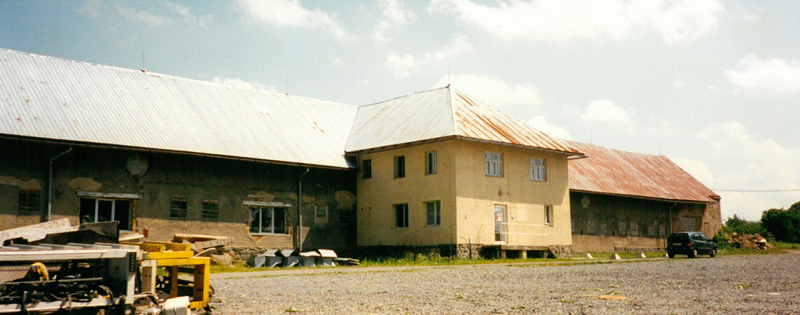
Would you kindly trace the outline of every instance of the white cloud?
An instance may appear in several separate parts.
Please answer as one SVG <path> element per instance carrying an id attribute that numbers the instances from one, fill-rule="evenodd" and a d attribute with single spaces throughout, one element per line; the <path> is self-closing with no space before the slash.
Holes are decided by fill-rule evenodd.
<path id="1" fill-rule="evenodd" d="M 684 83 L 681 79 L 677 78 L 672 82 L 672 86 L 674 91 L 678 91 L 682 89 L 684 87 Z"/>
<path id="2" fill-rule="evenodd" d="M 754 139 L 743 124 L 738 122 L 726 122 L 722 123 L 711 123 L 698 133 L 701 146 L 705 149 L 698 153 L 704 161 L 717 161 L 709 167 L 717 174 L 713 188 L 740 190 L 779 189 L 798 189 L 800 185 L 800 148 L 788 148 L 770 139 Z M 761 211 L 776 207 L 783 207 L 800 200 L 800 192 L 766 192 L 758 193 L 717 191 L 722 196 L 723 214 L 726 217 L 736 213 L 750 219 L 760 218 Z"/>
<path id="3" fill-rule="evenodd" d="M 704 161 L 699 159 L 683 158 L 672 158 L 671 160 L 688 173 L 692 176 L 708 187 L 712 187 L 716 184 L 715 178 L 712 171 Z"/>
<path id="4" fill-rule="evenodd" d="M 278 93 L 280 92 L 278 88 L 273 85 L 270 85 L 254 81 L 247 81 L 237 78 L 213 77 L 212 82 L 214 83 L 248 89 L 255 89 Z"/>
<path id="5" fill-rule="evenodd" d="M 124 17 L 132 21 L 139 23 L 145 24 L 151 26 L 162 26 L 167 24 L 173 22 L 170 18 L 165 16 L 156 14 L 149 11 L 136 9 L 120 5 L 119 4 L 116 8 L 119 13 Z"/>
<path id="6" fill-rule="evenodd" d="M 527 123 L 538 130 L 541 131 L 550 136 L 557 139 L 572 140 L 570 133 L 564 128 L 560 126 L 547 122 L 545 117 L 541 115 L 537 115 L 530 119 Z"/>
<path id="7" fill-rule="evenodd" d="M 298 0 L 238 0 L 237 4 L 244 12 L 247 17 L 252 18 L 260 22 L 280 27 L 307 27 L 313 29 L 323 30 L 332 34 L 339 39 L 345 39 L 351 37 L 330 14 L 326 12 L 316 9 L 310 10 L 303 7 Z"/>
<path id="8" fill-rule="evenodd" d="M 623 108 L 615 104 L 609 100 L 598 100 L 590 103 L 583 114 L 582 117 L 583 122 L 592 123 L 601 123 L 616 127 L 625 130 L 631 130 L 633 123 L 627 111 Z"/>
<path id="9" fill-rule="evenodd" d="M 184 22 L 188 24 L 196 24 L 205 27 L 212 23 L 214 18 L 213 14 L 206 14 L 198 17 L 192 13 L 189 7 L 188 7 L 170 2 L 163 3 L 170 9 L 183 18 Z"/>
<path id="10" fill-rule="evenodd" d="M 800 94 L 800 62 L 794 60 L 790 62 L 777 58 L 760 58 L 755 55 L 748 55 L 738 61 L 737 70 L 726 70 L 725 73 L 727 77 L 734 86 L 748 93 L 772 96 L 785 95 L 793 95 Z"/>
<path id="11" fill-rule="evenodd" d="M 706 35 L 715 29 L 723 10 L 721 2 L 717 0 L 699 1 L 695 0 L 667 1 L 580 0 L 570 1 L 546 0 L 529 2 L 514 0 L 500 1 L 495 5 L 485 5 L 463 0 L 433 0 L 428 10 L 432 12 L 440 12 L 457 15 L 459 20 L 478 27 L 486 32 L 505 39 L 526 39 L 560 41 L 606 38 L 617 41 L 630 37 L 634 29 L 638 28 L 657 32 L 666 43 L 690 42 Z"/>
<path id="12" fill-rule="evenodd" d="M 403 2 L 399 0 L 380 0 L 378 3 L 382 13 L 382 19 L 375 28 L 373 32 L 373 38 L 380 42 L 386 41 L 390 38 L 387 38 L 386 32 L 394 26 L 407 24 L 416 19 L 416 15 L 410 10 L 405 7 Z"/>
<path id="13" fill-rule="evenodd" d="M 100 16 L 103 9 L 103 2 L 99 0 L 86 0 L 85 5 L 75 10 L 77 13 L 87 14 L 92 17 L 96 18 Z"/>
<path id="14" fill-rule="evenodd" d="M 524 84 L 508 84 L 499 78 L 488 76 L 482 76 L 474 74 L 457 74 L 451 76 L 448 81 L 448 75 L 444 76 L 433 86 L 437 88 L 451 84 L 455 89 L 466 93 L 472 97 L 484 102 L 493 107 L 515 117 L 530 117 L 532 111 L 535 106 L 542 103 L 537 86 L 528 83 Z"/>
<path id="15" fill-rule="evenodd" d="M 390 53 L 387 57 L 387 68 L 399 78 L 403 78 L 408 76 L 417 69 L 427 65 L 439 63 L 465 52 L 471 51 L 473 47 L 468 41 L 464 35 L 460 34 L 456 35 L 449 45 L 438 51 L 427 53 L 420 57 L 416 57 L 409 54 L 398 55 L 400 54 Z"/>

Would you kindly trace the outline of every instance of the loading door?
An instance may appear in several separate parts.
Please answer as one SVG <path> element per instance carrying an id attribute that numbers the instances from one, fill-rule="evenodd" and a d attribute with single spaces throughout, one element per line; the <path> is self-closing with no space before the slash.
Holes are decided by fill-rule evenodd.
<path id="1" fill-rule="evenodd" d="M 495 231 L 495 241 L 497 242 L 506 243 L 506 238 L 507 233 L 506 229 L 507 227 L 506 216 L 506 205 L 495 205 L 494 209 Z"/>

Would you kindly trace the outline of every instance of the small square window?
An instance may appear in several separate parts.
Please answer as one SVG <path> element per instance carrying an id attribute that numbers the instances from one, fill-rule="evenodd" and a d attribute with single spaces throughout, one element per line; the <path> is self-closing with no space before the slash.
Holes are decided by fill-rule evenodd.
<path id="1" fill-rule="evenodd" d="M 187 204 L 187 200 L 184 198 L 172 198 L 170 202 L 170 219 L 186 219 L 188 211 Z"/>
<path id="2" fill-rule="evenodd" d="M 372 161 L 368 159 L 369 160 L 363 160 L 362 163 L 362 179 L 367 179 L 372 178 Z"/>
<path id="3" fill-rule="evenodd" d="M 501 153 L 485 152 L 485 175 L 489 176 L 503 177 L 502 154 Z"/>
<path id="4" fill-rule="evenodd" d="M 219 202 L 216 200 L 203 200 L 203 206 L 202 219 L 209 221 L 215 221 L 219 219 Z"/>
<path id="5" fill-rule="evenodd" d="M 20 215 L 35 215 L 40 213 L 41 206 L 40 191 L 30 191 L 20 190 L 18 197 L 19 204 L 18 213 Z"/>
<path id="6" fill-rule="evenodd" d="M 425 207 L 426 205 L 426 226 L 441 226 L 441 206 L 440 201 L 434 201 L 432 202 L 426 202 Z"/>
<path id="7" fill-rule="evenodd" d="M 352 208 L 349 208 L 345 209 L 339 209 L 339 223 L 347 224 L 348 223 L 352 223 L 353 221 L 353 217 L 354 209 Z"/>
<path id="8" fill-rule="evenodd" d="M 409 225 L 408 220 L 408 204 L 394 204 L 395 216 L 395 228 L 408 228 Z"/>
<path id="9" fill-rule="evenodd" d="M 404 178 L 405 176 L 405 157 L 403 156 L 396 156 L 394 159 L 394 172 L 395 178 Z"/>
<path id="10" fill-rule="evenodd" d="M 546 181 L 546 173 L 545 160 L 541 158 L 530 158 L 530 180 L 535 181 Z"/>
<path id="11" fill-rule="evenodd" d="M 545 205 L 544 208 L 545 219 L 545 223 L 551 225 L 553 224 L 553 206 L 551 205 Z"/>
<path id="12" fill-rule="evenodd" d="M 438 170 L 437 169 L 437 152 L 435 151 L 429 151 L 431 152 L 426 152 L 426 167 L 425 174 L 436 174 Z"/>
<path id="13" fill-rule="evenodd" d="M 321 217 L 319 218 L 327 217 L 328 211 L 328 206 L 316 206 L 316 214 L 315 212 L 316 217 Z"/>

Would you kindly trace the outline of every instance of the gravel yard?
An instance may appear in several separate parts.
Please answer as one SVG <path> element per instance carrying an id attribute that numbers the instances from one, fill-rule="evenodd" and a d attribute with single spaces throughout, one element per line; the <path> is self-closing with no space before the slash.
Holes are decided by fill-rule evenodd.
<path id="1" fill-rule="evenodd" d="M 509 265 L 472 265 L 468 266 L 368 268 L 340 267 L 327 269 L 271 271 L 249 276 L 238 274 L 213 274 L 212 283 L 221 302 L 213 304 L 215 314 L 283 314 L 287 313 L 348 314 L 585 314 L 800 314 L 800 254 L 728 256 L 714 258 L 658 260 L 643 262 L 558 266 L 537 264 Z"/>

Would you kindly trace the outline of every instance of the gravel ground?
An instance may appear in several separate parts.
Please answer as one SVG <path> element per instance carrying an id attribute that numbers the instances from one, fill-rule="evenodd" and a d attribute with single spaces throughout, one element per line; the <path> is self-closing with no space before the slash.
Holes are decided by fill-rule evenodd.
<path id="1" fill-rule="evenodd" d="M 728 256 L 714 258 L 658 260 L 642 262 L 560 266 L 536 264 L 512 265 L 479 265 L 413 268 L 331 268 L 324 271 L 312 270 L 283 271 L 238 278 L 233 274 L 214 275 L 212 282 L 220 302 L 212 304 L 215 314 L 283 314 L 287 313 L 348 314 L 637 314 L 800 314 L 800 254 Z"/>

